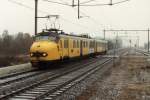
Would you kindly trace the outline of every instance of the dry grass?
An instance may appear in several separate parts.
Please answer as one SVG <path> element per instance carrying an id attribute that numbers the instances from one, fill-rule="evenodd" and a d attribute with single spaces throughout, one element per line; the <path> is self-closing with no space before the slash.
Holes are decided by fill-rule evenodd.
<path id="1" fill-rule="evenodd" d="M 150 100 L 148 99 L 144 99 L 147 98 L 149 95 L 150 97 L 150 83 L 139 83 L 135 84 L 129 84 L 126 88 L 125 86 L 125 90 L 124 88 L 123 91 L 121 95 L 120 95 L 118 99 L 121 100 Z"/>
<path id="2" fill-rule="evenodd" d="M 94 81 L 94 85 L 90 87 L 80 96 L 79 96 L 77 100 L 150 100 L 150 67 L 147 66 L 147 58 L 139 55 L 130 55 L 127 57 L 122 57 L 120 61 L 120 63 L 116 64 L 117 66 L 112 68 L 109 72 L 111 73 L 103 77 L 103 79 L 100 79 L 95 82 Z"/>
<path id="3" fill-rule="evenodd" d="M 29 57 L 24 55 L 25 56 L 1 56 L 0 59 L 0 67 L 10 66 L 13 65 L 25 63 L 29 62 Z"/>

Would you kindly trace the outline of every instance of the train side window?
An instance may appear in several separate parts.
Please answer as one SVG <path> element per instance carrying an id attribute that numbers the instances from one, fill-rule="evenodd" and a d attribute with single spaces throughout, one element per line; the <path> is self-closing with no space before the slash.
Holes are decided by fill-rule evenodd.
<path id="1" fill-rule="evenodd" d="M 89 47 L 91 48 L 91 40 L 90 43 Z"/>
<path id="2" fill-rule="evenodd" d="M 82 41 L 82 46 L 84 49 L 84 41 Z"/>
<path id="3" fill-rule="evenodd" d="M 92 48 L 94 48 L 94 40 L 92 43 Z"/>
<path id="4" fill-rule="evenodd" d="M 64 41 L 64 45 L 63 45 L 65 49 L 66 46 L 65 41 L 64 39 L 63 43 Z"/>
<path id="5" fill-rule="evenodd" d="M 68 48 L 68 40 L 66 40 L 66 48 Z"/>
<path id="6" fill-rule="evenodd" d="M 78 47 L 78 40 L 76 41 L 77 45 L 77 49 Z"/>
<path id="7" fill-rule="evenodd" d="M 62 40 L 60 40 L 60 48 L 62 48 Z"/>
<path id="8" fill-rule="evenodd" d="M 68 40 L 64 40 L 64 48 L 68 48 Z"/>
<path id="9" fill-rule="evenodd" d="M 73 40 L 73 48 L 75 48 L 75 40 Z"/>
<path id="10" fill-rule="evenodd" d="M 93 41 L 91 41 L 90 44 L 90 48 L 93 48 Z"/>
<path id="11" fill-rule="evenodd" d="M 77 41 L 75 41 L 75 48 L 77 48 Z"/>
<path id="12" fill-rule="evenodd" d="M 77 39 L 77 48 L 79 48 L 79 41 Z"/>
<path id="13" fill-rule="evenodd" d="M 88 42 L 86 42 L 86 47 L 88 47 Z"/>

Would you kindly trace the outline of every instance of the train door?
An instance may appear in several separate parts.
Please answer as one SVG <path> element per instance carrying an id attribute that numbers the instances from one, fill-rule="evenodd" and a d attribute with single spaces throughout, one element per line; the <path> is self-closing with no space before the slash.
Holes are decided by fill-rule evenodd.
<path id="1" fill-rule="evenodd" d="M 64 43 L 63 56 L 66 58 L 70 57 L 69 56 L 69 48 L 68 50 L 69 46 L 69 42 L 68 39 L 64 39 Z"/>
<path id="2" fill-rule="evenodd" d="M 64 40 L 60 39 L 59 44 L 59 49 L 60 59 L 63 59 L 63 41 Z"/>
<path id="3" fill-rule="evenodd" d="M 71 44 L 71 39 L 69 37 L 68 42 L 68 57 L 70 57 Z"/>
<path id="4" fill-rule="evenodd" d="M 97 42 L 95 40 L 95 53 L 97 53 Z"/>
<path id="5" fill-rule="evenodd" d="M 93 43 L 94 53 L 96 53 L 96 41 L 93 41 Z"/>
<path id="6" fill-rule="evenodd" d="M 80 40 L 80 56 L 84 55 L 83 54 L 83 47 L 82 42 L 84 41 Z"/>

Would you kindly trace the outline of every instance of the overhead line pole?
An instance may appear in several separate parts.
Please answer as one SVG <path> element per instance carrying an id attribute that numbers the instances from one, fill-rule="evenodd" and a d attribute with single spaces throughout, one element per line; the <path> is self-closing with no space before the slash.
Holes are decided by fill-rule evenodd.
<path id="1" fill-rule="evenodd" d="M 105 28 L 104 30 L 104 41 L 105 39 Z"/>
<path id="2" fill-rule="evenodd" d="M 105 30 L 105 32 L 108 31 L 113 31 L 111 32 L 118 31 L 143 31 L 148 32 L 148 53 L 149 51 L 149 43 L 150 45 L 149 40 L 149 31 L 150 31 L 148 27 L 148 30 Z"/>
<path id="3" fill-rule="evenodd" d="M 78 20 L 80 17 L 80 0 L 78 0 Z"/>
<path id="4" fill-rule="evenodd" d="M 75 0 L 72 0 L 72 7 L 74 7 L 75 6 L 74 1 Z"/>
<path id="5" fill-rule="evenodd" d="M 149 51 L 149 28 L 148 30 L 148 53 Z"/>
<path id="6" fill-rule="evenodd" d="M 108 5 L 112 5 L 112 3 L 113 5 L 112 0 L 110 0 L 110 4 Z"/>
<path id="7" fill-rule="evenodd" d="M 35 35 L 37 35 L 37 28 L 38 26 L 37 27 L 38 20 L 37 16 L 38 18 L 38 0 L 35 0 Z"/>

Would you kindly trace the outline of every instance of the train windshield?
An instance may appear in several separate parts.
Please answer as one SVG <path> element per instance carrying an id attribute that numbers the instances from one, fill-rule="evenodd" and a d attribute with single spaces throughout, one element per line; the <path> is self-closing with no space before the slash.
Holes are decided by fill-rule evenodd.
<path id="1" fill-rule="evenodd" d="M 35 41 L 40 41 L 44 40 L 49 41 L 54 41 L 55 42 L 57 40 L 56 37 L 48 36 L 36 36 L 35 39 Z"/>

